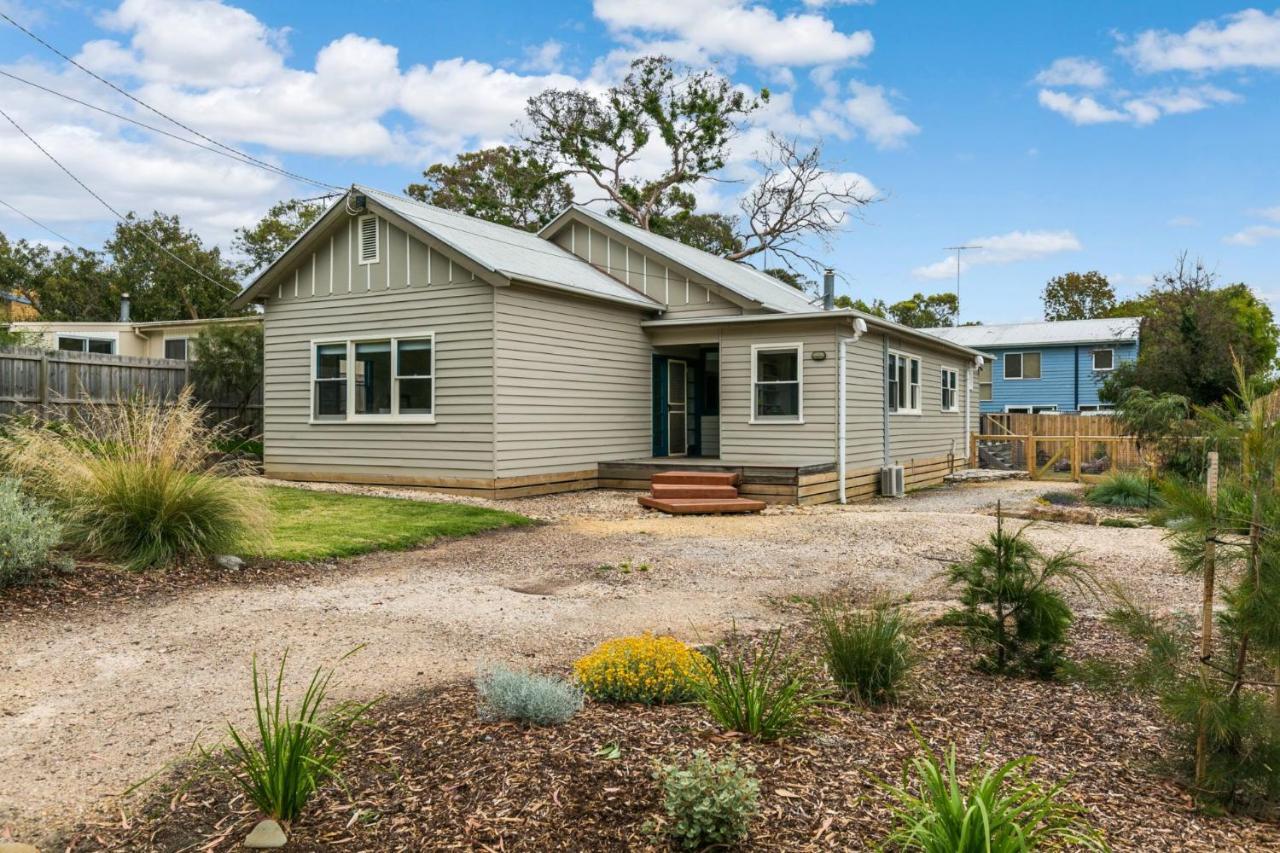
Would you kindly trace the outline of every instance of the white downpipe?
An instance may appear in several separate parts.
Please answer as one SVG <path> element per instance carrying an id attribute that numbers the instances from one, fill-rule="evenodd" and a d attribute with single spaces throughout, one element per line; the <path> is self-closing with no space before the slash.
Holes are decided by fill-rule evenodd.
<path id="1" fill-rule="evenodd" d="M 854 321 L 854 335 L 850 338 L 839 339 L 838 347 L 838 442 L 837 472 L 838 480 L 838 500 L 840 504 L 847 504 L 846 488 L 847 448 L 847 346 L 851 343 L 856 343 L 867 330 L 865 321 L 857 317 Z"/>
<path id="2" fill-rule="evenodd" d="M 964 422 L 965 426 L 964 433 L 964 448 L 966 456 L 966 469 L 971 464 L 975 464 L 977 460 L 969 460 L 968 455 L 971 444 L 972 428 L 972 398 L 975 382 L 975 371 L 983 366 L 985 359 L 981 356 L 976 356 L 973 364 L 966 371 L 966 389 Z"/>

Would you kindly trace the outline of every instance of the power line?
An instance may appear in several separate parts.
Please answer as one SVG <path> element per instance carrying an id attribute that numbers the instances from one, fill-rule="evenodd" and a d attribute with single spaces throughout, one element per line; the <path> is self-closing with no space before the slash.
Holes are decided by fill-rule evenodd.
<path id="1" fill-rule="evenodd" d="M 72 172 L 46 149 L 7 113 L 0 109 L 0 115 L 7 120 L 29 141 L 62 171 L 122 222 L 127 222 L 127 218 Z M 217 280 L 193 266 L 166 247 L 144 230 L 139 231 L 146 239 L 171 258 L 197 275 L 218 286 L 238 294 L 240 289 Z"/>
<path id="2" fill-rule="evenodd" d="M 65 243 L 83 248 L 79 243 L 61 234 L 49 226 L 41 222 L 4 200 L 0 198 L 0 205 L 5 207 L 61 240 Z"/>
<path id="3" fill-rule="evenodd" d="M 235 153 L 231 153 L 168 131 L 123 114 L 91 103 L 4 70 L 0 70 L 0 75 L 83 107 L 138 126 L 152 132 L 234 160 L 242 164 L 270 171 L 274 174 L 299 180 L 319 187 L 337 189 L 341 188 L 324 182 L 304 177 L 275 166 Z"/>
<path id="4" fill-rule="evenodd" d="M 24 27 L 6 13 L 0 10 L 0 17 L 41 45 L 83 72 L 125 97 L 177 126 L 219 148 L 283 175 L 308 183 L 315 184 L 332 189 L 342 189 L 341 187 L 317 181 L 283 169 L 223 143 L 198 131 L 175 118 L 154 107 L 81 64 L 30 30 Z"/>

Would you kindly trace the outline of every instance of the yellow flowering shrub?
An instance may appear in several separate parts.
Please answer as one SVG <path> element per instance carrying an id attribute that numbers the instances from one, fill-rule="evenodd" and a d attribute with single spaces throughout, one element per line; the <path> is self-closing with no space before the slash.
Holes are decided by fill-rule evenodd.
<path id="1" fill-rule="evenodd" d="M 574 664 L 575 675 L 585 692 L 592 698 L 618 702 L 664 703 L 686 701 L 695 697 L 695 681 L 703 676 L 707 668 L 707 660 L 703 655 L 673 637 L 645 634 L 638 636 L 619 638 L 606 641 Z"/>

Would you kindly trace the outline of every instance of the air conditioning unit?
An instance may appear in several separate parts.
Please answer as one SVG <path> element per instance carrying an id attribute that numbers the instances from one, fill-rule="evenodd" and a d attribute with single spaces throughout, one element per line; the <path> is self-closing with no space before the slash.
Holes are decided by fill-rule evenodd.
<path id="1" fill-rule="evenodd" d="M 904 497 L 905 490 L 904 467 L 899 465 L 881 467 L 880 474 L 880 492 L 882 496 L 891 497 Z"/>

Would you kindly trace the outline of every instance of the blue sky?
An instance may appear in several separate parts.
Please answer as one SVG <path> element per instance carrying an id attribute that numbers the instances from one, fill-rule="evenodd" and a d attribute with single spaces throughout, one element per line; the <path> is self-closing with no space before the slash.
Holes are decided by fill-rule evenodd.
<path id="1" fill-rule="evenodd" d="M 634 55 L 658 51 L 717 68 L 745 87 L 769 86 L 773 100 L 738 142 L 727 175 L 737 182 L 704 187 L 704 204 L 729 211 L 754 174 L 750 156 L 769 130 L 822 140 L 833 169 L 866 179 L 884 197 L 819 253 L 842 273 L 842 291 L 887 300 L 954 287 L 943 246 L 979 242 L 962 276 L 964 318 L 994 322 L 1036 319 L 1044 280 L 1067 270 L 1101 269 L 1123 294 L 1135 292 L 1184 249 L 1202 258 L 1226 281 L 1245 280 L 1274 303 L 1280 293 L 1280 9 L 1211 2 L 1024 4 L 713 0 L 421 3 L 400 2 L 322 3 L 125 0 L 121 3 L 0 1 L 1 9 L 101 74 L 204 133 L 302 174 L 341 186 L 356 181 L 399 191 L 433 161 L 506 140 L 525 98 L 549 85 L 607 86 Z M 206 238 L 224 244 L 277 198 L 315 194 L 316 189 L 195 150 L 0 78 L 0 105 L 117 208 L 177 212 Z M 113 224 L 110 216 L 6 125 L 0 128 L 0 197 L 81 245 L 98 246 Z M 0 30 L 0 69 L 120 112 L 162 123 L 4 25 Z M 7 210 L 0 210 L 0 228 L 8 235 L 58 241 Z"/>

